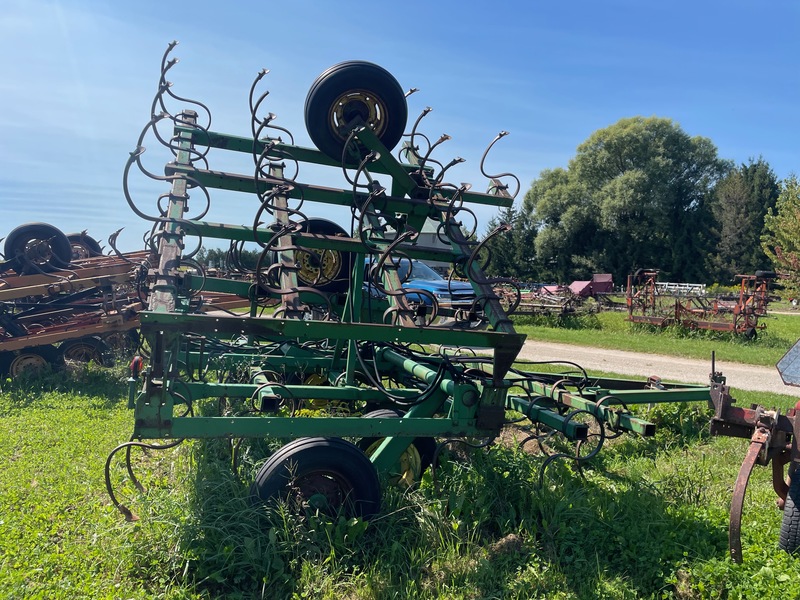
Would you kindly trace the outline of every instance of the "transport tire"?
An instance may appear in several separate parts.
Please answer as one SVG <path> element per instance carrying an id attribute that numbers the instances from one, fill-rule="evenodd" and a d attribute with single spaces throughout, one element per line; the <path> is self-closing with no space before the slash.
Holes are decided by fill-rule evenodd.
<path id="1" fill-rule="evenodd" d="M 13 379 L 17 378 L 23 375 L 32 375 L 48 368 L 58 368 L 63 361 L 60 352 L 54 346 L 48 345 L 29 348 L 14 352 L 4 352 L 0 358 L 0 374 L 7 375 Z"/>
<path id="2" fill-rule="evenodd" d="M 792 476 L 784 507 L 782 520 L 779 537 L 779 547 L 783 550 L 791 554 L 797 553 L 800 548 L 800 469 L 796 469 Z"/>
<path id="3" fill-rule="evenodd" d="M 29 274 L 41 271 L 47 272 L 68 267 L 72 256 L 72 247 L 66 235 L 54 226 L 44 223 L 29 223 L 20 226 L 11 231 L 5 239 L 4 248 L 4 255 L 6 260 L 11 262 L 12 267 L 18 274 Z"/>
<path id="4" fill-rule="evenodd" d="M 328 293 L 339 293 L 348 290 L 351 274 L 353 253 L 329 249 L 308 248 L 295 251 L 295 262 L 298 266 L 297 281 L 299 286 L 310 287 Z M 301 232 L 329 236 L 350 237 L 348 232 L 342 227 L 332 221 L 320 218 L 310 218 L 303 222 Z M 277 252 L 272 252 L 270 258 L 273 264 L 277 262 L 279 257 Z"/>
<path id="5" fill-rule="evenodd" d="M 109 348 L 112 354 L 117 358 L 122 358 L 129 359 L 139 351 L 141 343 L 141 337 L 138 329 L 133 328 L 126 331 L 116 331 L 103 335 L 101 339 Z"/>
<path id="6" fill-rule="evenodd" d="M 112 353 L 110 348 L 101 338 L 90 336 L 73 340 L 68 340 L 62 343 L 59 348 L 65 360 L 76 362 L 88 363 L 92 361 L 101 366 L 111 366 L 113 363 Z"/>
<path id="7" fill-rule="evenodd" d="M 367 456 L 353 444 L 340 438 L 298 438 L 283 446 L 264 463 L 251 487 L 250 494 L 253 503 L 260 504 L 275 500 L 284 500 L 297 510 L 318 510 L 332 516 L 342 511 L 346 516 L 368 518 L 380 511 L 381 491 L 377 473 Z"/>
<path id="8" fill-rule="evenodd" d="M 390 150 L 401 140 L 406 123 L 408 111 L 404 92 L 395 78 L 382 67 L 366 61 L 346 61 L 333 66 L 322 73 L 312 84 L 305 102 L 305 121 L 307 130 L 312 140 L 319 150 L 337 162 L 341 162 L 345 144 L 354 126 L 367 125 L 372 129 L 379 140 Z M 359 150 L 362 156 L 366 153 L 363 148 Z"/>
<path id="9" fill-rule="evenodd" d="M 102 249 L 99 243 L 93 238 L 84 233 L 71 233 L 66 235 L 70 243 L 72 252 L 72 260 L 78 260 L 102 255 Z"/>

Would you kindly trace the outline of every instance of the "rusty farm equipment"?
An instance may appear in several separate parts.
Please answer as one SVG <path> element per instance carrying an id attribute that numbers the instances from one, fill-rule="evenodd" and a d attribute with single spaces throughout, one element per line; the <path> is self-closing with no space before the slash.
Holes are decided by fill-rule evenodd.
<path id="1" fill-rule="evenodd" d="M 51 225 L 43 223 L 31 223 L 17 227 L 5 238 L 4 261 L 0 262 L 0 373 L 15 377 L 27 370 L 38 369 L 48 364 L 58 366 L 64 359 L 106 365 L 113 361 L 113 350 L 126 347 L 133 352 L 138 344 L 138 313 L 141 303 L 134 291 L 132 269 L 144 261 L 145 253 L 103 255 L 99 243 L 84 232 L 67 236 Z"/>
<path id="2" fill-rule="evenodd" d="M 130 450 L 135 447 L 165 449 L 187 439 L 267 438 L 286 442 L 266 459 L 251 485 L 250 495 L 255 504 L 284 500 L 296 508 L 368 517 L 381 510 L 381 480 L 414 484 L 447 445 L 494 440 L 511 417 L 526 420 L 548 436 L 559 435 L 574 443 L 574 452 L 547 457 L 541 470 L 560 457 L 581 463 L 598 453 L 605 439 L 627 432 L 650 437 L 656 428 L 631 409 L 637 405 L 664 402 L 715 402 L 718 423 L 728 423 L 731 400 L 721 373 L 713 373 L 711 386 L 593 377 L 569 364 L 567 373 L 534 370 L 537 364 L 517 359 L 525 337 L 516 332 L 509 315 L 520 303 L 520 291 L 503 300 L 494 290 L 511 282 L 486 276 L 483 247 L 472 235 L 473 205 L 510 207 L 520 184 L 511 174 L 488 175 L 485 158 L 503 132 L 490 143 L 479 165 L 488 182 L 488 193 L 474 192 L 468 184 L 448 184 L 449 169 L 462 160 L 440 161 L 431 157 L 449 137 L 434 142 L 419 131 L 427 108 L 405 134 L 407 107 L 403 90 L 391 74 L 371 62 L 351 61 L 332 66 L 315 80 L 305 102 L 305 125 L 316 148 L 301 147 L 263 106 L 268 93 L 256 92 L 268 71 L 259 73 L 249 92 L 249 138 L 209 130 L 210 113 L 204 105 L 174 96 L 166 75 L 175 63 L 172 43 L 164 55 L 151 120 L 144 129 L 126 166 L 124 191 L 133 211 L 152 222 L 153 258 L 147 308 L 140 313 L 141 331 L 151 354 L 146 362 L 133 361 L 128 400 L 134 416 L 132 438 L 111 451 L 106 466 L 106 484 L 113 503 L 129 520 L 135 517 L 113 486 L 115 457 L 124 456 L 126 478 L 134 482 Z M 257 244 L 261 252 L 250 281 L 234 280 L 183 267 L 202 239 Z M 405 287 L 399 274 L 414 261 L 444 262 L 475 291 L 472 306 L 454 308 L 447 293 Z M 231 191 L 254 207 L 249 226 L 204 221 L 213 193 Z M 201 290 L 232 293 L 249 300 L 247 313 L 191 314 L 192 297 Z M 170 188 L 147 212 L 131 195 L 129 181 L 135 166 Z M 142 165 L 145 138 L 159 140 L 167 149 L 166 176 L 155 175 Z M 299 177 L 305 164 L 339 174 L 343 187 L 317 186 Z M 309 211 L 340 207 L 350 219 L 350 228 L 309 215 Z M 418 244 L 418 234 L 429 219 L 446 245 L 435 247 Z M 214 170 L 212 162 L 220 153 L 243 160 L 241 173 Z M 770 443 L 776 447 L 797 437 L 785 432 L 787 415 Z M 744 427 L 760 427 L 760 419 L 747 413 Z M 795 445 L 789 454 L 793 465 L 798 459 Z M 168 103 L 186 103 L 171 113 Z M 405 138 L 397 157 L 391 151 Z"/>
<path id="3" fill-rule="evenodd" d="M 616 307 L 613 298 L 613 280 L 611 274 L 594 274 L 591 280 L 574 281 L 569 285 L 526 283 L 515 281 L 501 284 L 495 287 L 495 294 L 499 296 L 504 307 L 514 316 L 536 316 L 540 315 L 562 317 L 594 313 L 601 309 L 613 311 Z"/>
<path id="4" fill-rule="evenodd" d="M 121 253 L 115 248 L 116 232 L 109 240 L 113 253 L 104 254 L 99 243 L 85 232 L 66 235 L 54 226 L 44 223 L 29 223 L 16 228 L 5 238 L 4 259 L 0 264 L 0 374 L 14 378 L 26 371 L 39 370 L 47 365 L 58 367 L 65 361 L 92 362 L 102 366 L 110 366 L 116 357 L 129 359 L 139 348 L 139 313 L 147 300 L 151 250 Z M 249 303 L 236 295 L 207 292 L 197 296 L 192 303 L 193 310 L 200 312 L 234 309 Z"/>
<path id="5" fill-rule="evenodd" d="M 730 332 L 752 338 L 767 325 L 758 319 L 767 315 L 767 307 L 771 298 L 769 286 L 777 275 L 770 271 L 758 271 L 752 275 L 735 275 L 740 281 L 738 294 L 731 297 L 707 297 L 703 286 L 688 284 L 665 284 L 657 280 L 658 270 L 640 270 L 628 276 L 626 295 L 628 311 L 628 321 L 663 327 L 677 325 L 689 329 L 700 329 Z"/>

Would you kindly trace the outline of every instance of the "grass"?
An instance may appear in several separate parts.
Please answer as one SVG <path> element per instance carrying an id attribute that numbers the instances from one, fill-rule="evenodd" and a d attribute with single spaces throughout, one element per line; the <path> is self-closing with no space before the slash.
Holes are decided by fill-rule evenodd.
<path id="1" fill-rule="evenodd" d="M 445 463 L 434 482 L 429 474 L 416 490 L 386 489 L 383 511 L 369 523 L 354 519 L 296 515 L 283 509 L 252 508 L 247 501 L 248 484 L 267 452 L 261 442 L 243 445 L 241 468 L 232 472 L 227 440 L 186 442 L 172 450 L 134 454 L 134 467 L 148 492 L 138 493 L 119 464 L 112 471 L 116 491 L 141 519 L 126 523 L 107 499 L 102 470 L 109 451 L 129 437 L 132 424 L 125 400 L 124 372 L 88 367 L 35 380 L 3 383 L 0 404 L 0 598 L 102 598 L 334 598 L 338 599 L 397 598 L 701 598 L 796 597 L 800 584 L 800 559 L 778 551 L 776 544 L 781 513 L 775 509 L 769 469 L 757 469 L 749 486 L 743 526 L 744 564 L 734 565 L 727 557 L 727 513 L 730 491 L 747 444 L 744 440 L 708 437 L 704 430 L 709 414 L 703 405 L 658 405 L 647 415 L 660 426 L 656 438 L 623 437 L 609 444 L 581 476 L 570 463 L 556 462 L 547 469 L 544 488 L 538 485 L 542 456 L 530 456 L 515 446 L 498 445 Z M 740 405 L 756 402 L 788 408 L 791 398 L 739 392 Z"/>
<path id="2" fill-rule="evenodd" d="M 766 366 L 773 366 L 800 338 L 800 315 L 774 314 L 761 321 L 767 324 L 767 328 L 759 333 L 757 339 L 749 340 L 729 333 L 694 330 L 672 327 L 663 330 L 655 327 L 626 322 L 626 313 L 616 312 L 601 312 L 596 314 L 582 316 L 552 317 L 515 317 L 515 323 L 518 331 L 527 335 L 527 339 L 632 351 L 642 353 L 652 353 L 708 360 L 714 350 L 719 360 Z"/>

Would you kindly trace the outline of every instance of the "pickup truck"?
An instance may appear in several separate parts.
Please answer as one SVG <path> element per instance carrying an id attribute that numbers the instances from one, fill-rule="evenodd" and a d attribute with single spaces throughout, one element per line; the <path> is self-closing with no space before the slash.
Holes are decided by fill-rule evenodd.
<path id="1" fill-rule="evenodd" d="M 440 309 L 463 310 L 476 310 L 475 302 L 476 295 L 470 283 L 463 281 L 445 279 L 429 266 L 421 261 L 402 259 L 398 267 L 398 273 L 403 289 L 408 290 L 406 298 L 412 302 L 424 304 L 428 306 L 434 305 L 431 297 L 435 298 Z M 365 266 L 364 286 L 372 298 L 384 298 L 385 296 L 374 281 L 370 279 L 370 269 L 373 263 L 366 261 Z M 418 294 L 415 290 L 422 292 Z"/>

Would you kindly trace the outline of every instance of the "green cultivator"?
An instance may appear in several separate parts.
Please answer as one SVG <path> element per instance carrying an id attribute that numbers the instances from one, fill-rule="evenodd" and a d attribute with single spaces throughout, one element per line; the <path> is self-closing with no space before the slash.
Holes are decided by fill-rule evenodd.
<path id="1" fill-rule="evenodd" d="M 581 462 L 595 454 L 607 437 L 629 432 L 650 437 L 656 429 L 629 409 L 639 403 L 709 401 L 710 386 L 669 385 L 656 379 L 637 381 L 594 378 L 572 365 L 566 375 L 516 359 L 524 341 L 509 318 L 517 304 L 494 290 L 510 282 L 485 275 L 489 256 L 475 235 L 474 205 L 510 207 L 520 185 L 511 174 L 487 175 L 483 164 L 498 135 L 484 154 L 480 169 L 489 182 L 487 194 L 447 182 L 448 170 L 462 159 L 442 163 L 432 157 L 447 135 L 434 142 L 418 131 L 427 108 L 406 135 L 406 94 L 389 72 L 369 62 L 345 62 L 326 70 L 314 83 L 305 102 L 305 125 L 318 150 L 295 145 L 290 133 L 274 124 L 275 115 L 260 116 L 266 95 L 255 92 L 266 73 L 261 72 L 249 92 L 251 137 L 239 137 L 211 131 L 206 107 L 173 96 L 165 74 L 177 62 L 169 59 L 173 44 L 165 55 L 152 117 L 127 165 L 125 192 L 133 211 L 152 222 L 149 309 L 141 314 L 141 330 L 149 348 L 149 360 L 132 364 L 130 404 L 136 415 L 132 441 L 117 448 L 111 455 L 134 446 L 159 447 L 141 440 L 181 440 L 187 438 L 276 438 L 287 442 L 264 463 L 250 489 L 254 501 L 286 500 L 299 507 L 368 517 L 380 510 L 381 480 L 414 484 L 447 444 L 495 439 L 509 419 L 527 419 L 535 436 L 559 435 L 574 442 L 574 452 L 549 455 L 542 468 L 559 457 Z M 206 239 L 220 240 L 234 257 L 245 243 L 258 246 L 258 262 L 231 275 L 213 277 L 191 258 Z M 239 191 L 242 202 L 253 207 L 249 226 L 203 221 L 215 190 Z M 127 181 L 134 166 L 171 187 L 152 216 L 134 203 Z M 439 291 L 410 286 L 402 274 L 414 260 L 447 265 L 450 287 Z M 205 292 L 230 292 L 249 299 L 249 311 L 196 314 Z M 144 137 L 154 136 L 173 152 L 164 176 L 150 174 L 142 164 Z M 312 185 L 300 176 L 305 166 L 325 167 L 343 182 L 340 188 Z M 236 152 L 251 166 L 248 174 L 236 174 L 212 169 L 215 157 Z M 352 225 L 347 229 L 309 214 L 342 206 Z M 455 280 L 470 282 L 469 302 L 456 298 Z M 185 106 L 174 116 L 165 104 L 176 99 Z M 425 228 L 436 233 L 426 241 L 421 234 Z M 397 158 L 391 151 L 405 137 Z M 725 381 L 714 374 L 715 386 Z M 502 226 L 487 237 L 505 232 Z"/>

